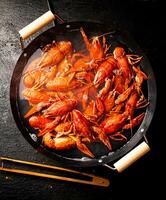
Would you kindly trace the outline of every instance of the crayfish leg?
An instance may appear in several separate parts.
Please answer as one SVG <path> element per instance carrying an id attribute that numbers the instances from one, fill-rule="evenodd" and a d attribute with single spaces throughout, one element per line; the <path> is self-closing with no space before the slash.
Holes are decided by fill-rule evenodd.
<path id="1" fill-rule="evenodd" d="M 127 141 L 127 138 L 120 132 L 116 132 L 118 133 L 114 133 L 114 134 L 109 136 L 110 139 L 116 141 L 124 141 L 122 140 Z"/>
<path id="2" fill-rule="evenodd" d="M 54 129 L 59 123 L 61 119 L 61 118 L 62 117 L 58 116 L 54 119 L 55 120 L 47 124 L 45 128 L 39 132 L 37 136 L 39 137 L 44 135 L 48 132 L 51 132 L 53 129 L 54 131 Z"/>
<path id="3" fill-rule="evenodd" d="M 141 114 L 131 120 L 130 119 L 130 123 L 125 125 L 123 128 L 124 129 L 131 129 L 136 126 L 143 120 L 145 113 L 141 113 Z"/>
<path id="4" fill-rule="evenodd" d="M 30 109 L 24 116 L 26 118 L 30 117 L 32 115 L 37 112 L 38 112 L 37 107 L 37 105 L 33 105 L 35 106 L 31 106 L 33 107 L 31 108 Z"/>

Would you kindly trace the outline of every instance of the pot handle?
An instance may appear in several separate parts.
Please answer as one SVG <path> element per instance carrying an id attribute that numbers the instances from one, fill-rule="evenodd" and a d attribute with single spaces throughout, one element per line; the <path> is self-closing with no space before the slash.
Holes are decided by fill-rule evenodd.
<path id="1" fill-rule="evenodd" d="M 136 147 L 127 154 L 120 159 L 112 165 L 115 167 L 112 167 L 107 164 L 104 164 L 104 166 L 108 167 L 108 168 L 116 170 L 120 173 L 130 166 L 131 165 L 136 161 L 139 159 L 148 152 L 150 151 L 150 148 L 148 144 L 144 141 Z"/>
<path id="2" fill-rule="evenodd" d="M 64 22 L 59 16 L 54 14 L 49 10 L 50 11 L 48 11 L 38 18 L 23 28 L 19 31 L 21 46 L 22 49 L 26 48 L 24 46 L 24 45 L 23 41 L 25 40 L 33 34 L 40 30 L 42 28 L 56 19 L 58 19 L 62 22 Z"/>

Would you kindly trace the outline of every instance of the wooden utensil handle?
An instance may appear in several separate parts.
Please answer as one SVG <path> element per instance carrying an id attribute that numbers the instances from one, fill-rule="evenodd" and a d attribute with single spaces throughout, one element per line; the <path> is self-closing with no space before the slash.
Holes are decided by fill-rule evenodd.
<path id="1" fill-rule="evenodd" d="M 94 176 L 93 175 L 92 180 L 85 180 L 73 178 L 66 177 L 60 176 L 49 174 L 41 173 L 30 171 L 23 170 L 19 169 L 12 169 L 8 168 L 0 167 L 0 171 L 10 172 L 20 174 L 35 176 L 46 178 L 54 179 L 59 180 L 72 182 L 86 184 L 93 185 L 97 186 L 108 187 L 110 183 L 108 179 L 96 176 Z"/>
<path id="2" fill-rule="evenodd" d="M 131 165 L 140 158 L 148 152 L 150 151 L 150 148 L 148 144 L 145 141 L 143 142 L 136 147 L 123 157 L 115 163 L 114 162 L 114 166 L 119 173 L 123 171 Z"/>
<path id="3" fill-rule="evenodd" d="M 20 36 L 22 39 L 23 40 L 27 39 L 29 36 L 35 33 L 43 27 L 50 23 L 57 18 L 56 17 L 51 11 L 49 11 L 45 13 L 41 16 L 19 31 Z"/>
<path id="4" fill-rule="evenodd" d="M 64 168 L 56 166 L 49 165 L 27 161 L 19 160 L 11 158 L 4 157 L 0 157 L 0 161 L 2 161 L 2 163 L 6 161 L 8 162 L 12 162 L 14 163 L 34 166 L 43 168 L 52 169 L 63 171 L 70 172 L 77 175 L 82 175 L 90 179 L 90 180 L 79 179 L 75 178 L 60 176 L 59 176 L 52 174 L 39 173 L 34 171 L 30 171 L 19 169 L 13 168 L 15 169 L 3 167 L 5 166 L 4 165 L 3 163 L 1 168 L 0 166 L 0 171 L 13 172 L 13 173 L 24 174 L 28 175 L 37 176 L 41 177 L 50 178 L 54 179 L 67 181 L 80 183 L 99 186 L 106 187 L 108 187 L 110 183 L 108 179 L 98 176 L 91 174 L 78 171 L 66 168 Z"/>

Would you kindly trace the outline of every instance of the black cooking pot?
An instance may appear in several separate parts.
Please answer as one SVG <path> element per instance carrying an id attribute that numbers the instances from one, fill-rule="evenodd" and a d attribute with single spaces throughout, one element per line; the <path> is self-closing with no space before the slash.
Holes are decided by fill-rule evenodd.
<path id="1" fill-rule="evenodd" d="M 18 127 L 23 135 L 30 144 L 36 149 L 40 152 L 54 159 L 58 159 L 61 161 L 74 166 L 87 167 L 89 166 L 106 165 L 111 162 L 114 161 L 123 156 L 139 143 L 145 134 L 151 122 L 152 118 L 154 114 L 156 102 L 156 84 L 155 79 L 152 68 L 146 56 L 136 43 L 127 32 L 123 30 L 119 30 L 115 29 L 112 25 L 107 25 L 91 22 L 70 22 L 66 23 L 58 24 L 44 32 L 34 39 L 23 51 L 16 64 L 13 74 L 10 87 L 10 98 L 11 106 L 14 118 Z M 80 49 L 80 45 L 84 45 L 81 36 L 80 31 L 80 27 L 82 27 L 90 39 L 93 36 L 101 35 L 105 33 L 110 33 L 106 36 L 107 38 L 107 42 L 111 44 L 111 50 L 113 50 L 116 46 L 120 46 L 124 47 L 125 51 L 143 56 L 143 59 L 141 63 L 141 66 L 144 72 L 148 75 L 148 79 L 143 88 L 145 95 L 150 103 L 148 107 L 145 110 L 145 115 L 143 120 L 139 127 L 133 130 L 132 137 L 128 139 L 128 141 L 124 143 L 118 142 L 113 142 L 113 151 L 109 151 L 105 148 L 103 144 L 99 143 L 91 145 L 89 147 L 95 155 L 95 158 L 89 158 L 82 154 L 76 149 L 65 151 L 58 151 L 49 149 L 43 146 L 41 140 L 37 138 L 35 134 L 35 130 L 30 127 L 27 121 L 24 117 L 25 114 L 29 108 L 28 102 L 22 98 L 21 93 L 22 87 L 22 76 L 26 68 L 27 64 L 30 60 L 34 59 L 45 45 L 50 43 L 54 40 L 56 41 L 67 40 L 71 41 L 76 50 Z"/>

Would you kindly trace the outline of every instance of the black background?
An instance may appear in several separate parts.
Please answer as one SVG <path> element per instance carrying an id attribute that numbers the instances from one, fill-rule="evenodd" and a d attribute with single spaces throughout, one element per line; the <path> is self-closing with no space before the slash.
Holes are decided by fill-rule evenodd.
<path id="1" fill-rule="evenodd" d="M 154 0 L 138 0 L 110 1 L 106 0 L 100 1 L 91 0 L 79 1 L 59 0 L 53 2 L 55 12 L 67 21 L 91 21 L 109 24 L 113 23 L 121 28 L 121 30 L 128 30 L 139 45 L 148 57 L 154 71 L 156 78 L 158 94 L 157 99 L 157 108 L 152 122 L 148 130 L 147 136 L 150 142 L 151 151 L 146 155 L 121 174 L 114 173 L 103 167 L 90 168 L 79 170 L 95 173 L 109 178 L 111 183 L 109 188 L 103 188 L 59 181 L 56 181 L 33 177 L 5 173 L 0 172 L 0 200 L 13 198 L 18 199 L 85 199 L 90 200 L 95 199 L 135 199 L 156 198 L 160 199 L 164 193 L 165 168 L 163 162 L 165 155 L 164 143 L 165 143 L 164 137 L 165 133 L 163 115 L 165 106 L 164 102 L 165 80 L 165 76 L 164 69 L 166 65 L 166 52 L 165 48 L 166 44 L 165 33 L 165 12 L 164 7 L 160 1 Z M 43 0 L 38 1 L 26 0 L 21 1 L 17 0 L 2 0 L 0 3 L 0 116 L 0 156 L 7 156 L 19 159 L 61 165 L 35 151 L 22 136 L 15 124 L 10 110 L 9 93 L 10 79 L 17 60 L 21 52 L 19 46 L 18 31 L 32 21 L 48 10 L 47 2 Z"/>

